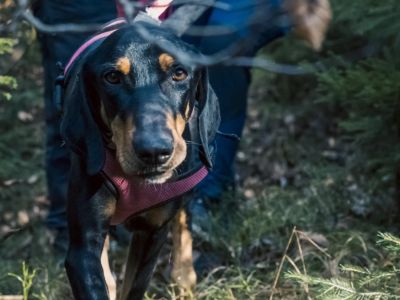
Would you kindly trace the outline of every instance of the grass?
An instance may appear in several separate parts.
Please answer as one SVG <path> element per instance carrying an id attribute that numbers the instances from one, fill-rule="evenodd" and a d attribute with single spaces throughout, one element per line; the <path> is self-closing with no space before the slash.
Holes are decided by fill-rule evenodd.
<path id="1" fill-rule="evenodd" d="M 375 271 L 394 261 L 375 243 L 377 232 L 395 231 L 395 210 L 390 191 L 378 191 L 371 189 L 373 179 L 349 172 L 344 162 L 348 157 L 345 143 L 335 129 L 335 119 L 323 111 L 305 109 L 301 103 L 282 103 L 270 100 L 276 92 L 270 87 L 271 75 L 257 75 L 252 90 L 248 124 L 246 128 L 238 161 L 239 189 L 234 197 L 228 196 L 213 213 L 210 224 L 212 233 L 205 239 L 199 236 L 195 241 L 196 253 L 214 253 L 218 263 L 200 280 L 192 298 L 208 300 L 253 299 L 269 299 L 273 290 L 273 299 L 314 299 L 320 292 L 316 286 L 303 278 L 321 278 L 328 281 L 344 273 L 341 265 L 355 265 Z M 72 299 L 64 271 L 52 253 L 49 245 L 51 238 L 44 228 L 43 221 L 48 205 L 45 198 L 44 151 L 42 86 L 37 47 L 30 47 L 10 73 L 17 78 L 19 86 L 11 101 L 0 102 L 0 294 L 19 294 L 23 293 L 19 280 L 6 274 L 12 273 L 21 276 L 21 266 L 36 271 L 32 279 L 29 299 Z M 168 276 L 170 245 L 167 245 L 146 299 L 178 299 L 175 287 L 169 283 Z M 112 253 L 112 264 L 120 270 L 124 249 L 117 247 Z M 278 267 L 282 261 L 282 269 L 278 273 Z M 393 287 L 394 292 L 400 292 L 398 287 Z M 290 235 L 295 234 L 289 244 Z"/>

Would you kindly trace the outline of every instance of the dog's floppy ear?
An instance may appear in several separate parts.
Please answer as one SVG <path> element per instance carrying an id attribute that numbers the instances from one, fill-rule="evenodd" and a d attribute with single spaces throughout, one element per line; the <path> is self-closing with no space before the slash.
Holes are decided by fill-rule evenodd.
<path id="1" fill-rule="evenodd" d="M 87 79 L 84 74 L 82 64 L 79 65 L 76 72 L 72 72 L 69 83 L 67 84 L 64 103 L 64 114 L 61 126 L 61 133 L 67 145 L 75 152 L 82 156 L 88 174 L 91 175 L 97 174 L 103 167 L 105 159 L 105 152 L 103 143 L 101 133 L 95 121 L 91 107 L 91 100 L 89 97 L 88 85 L 86 85 Z"/>
<path id="2" fill-rule="evenodd" d="M 217 97 L 210 84 L 209 81 L 207 68 L 203 68 L 200 72 L 200 78 L 197 87 L 196 96 L 199 103 L 199 111 L 198 124 L 201 146 L 200 157 L 202 161 L 208 168 L 212 168 L 212 160 L 213 144 L 220 122 L 219 104 Z"/>

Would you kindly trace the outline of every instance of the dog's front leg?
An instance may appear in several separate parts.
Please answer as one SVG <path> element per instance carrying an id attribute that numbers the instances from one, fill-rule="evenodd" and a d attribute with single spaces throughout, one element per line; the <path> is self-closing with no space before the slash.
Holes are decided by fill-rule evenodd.
<path id="1" fill-rule="evenodd" d="M 65 263 L 67 274 L 71 284 L 75 299 L 88 300 L 108 300 L 109 298 L 106 284 L 101 263 L 101 255 L 104 243 L 109 227 L 109 222 L 115 206 L 115 200 L 104 185 L 103 179 L 100 175 L 92 176 L 87 176 L 77 158 L 72 163 L 71 177 L 68 198 L 68 222 L 70 237 L 70 244 Z"/>
<path id="2" fill-rule="evenodd" d="M 159 253 L 167 238 L 170 222 L 176 213 L 180 205 L 180 201 L 175 200 L 161 207 L 156 208 L 141 215 L 130 221 L 128 226 L 134 229 L 128 255 L 125 274 L 120 300 L 142 300 L 154 271 Z"/>
<path id="3" fill-rule="evenodd" d="M 173 250 L 172 248 L 173 256 L 173 265 L 171 275 L 175 283 L 177 283 L 181 291 L 179 292 L 183 295 L 191 291 L 191 289 L 195 286 L 197 277 L 193 265 L 193 243 L 191 233 L 188 226 L 187 214 L 184 208 L 182 208 L 175 217 L 173 224 L 172 232 Z"/>

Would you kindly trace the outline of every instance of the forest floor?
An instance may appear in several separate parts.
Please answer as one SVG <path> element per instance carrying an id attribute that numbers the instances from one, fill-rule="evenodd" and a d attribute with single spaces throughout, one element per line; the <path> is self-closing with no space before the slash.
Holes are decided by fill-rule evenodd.
<path id="1" fill-rule="evenodd" d="M 376 243 L 378 232 L 397 231 L 392 221 L 396 209 L 390 199 L 391 191 L 371 192 L 371 183 L 360 174 L 349 173 L 346 163 L 351 154 L 346 149 L 346 140 L 339 135 L 335 121 L 320 111 L 305 110 L 301 102 L 289 104 L 271 100 L 270 76 L 256 71 L 251 92 L 247 123 L 237 160 L 238 186 L 235 196 L 228 196 L 211 218 L 211 232 L 205 237 L 195 237 L 195 254 L 208 253 L 211 261 L 211 269 L 206 276 L 201 277 L 194 294 L 197 299 L 223 300 L 228 299 L 268 299 L 274 291 L 273 299 L 313 299 L 318 292 L 307 286 L 299 284 L 287 278 L 288 271 L 318 275 L 328 279 L 341 273 L 340 266 L 351 263 L 365 268 L 385 264 L 385 254 Z M 18 80 L 19 86 L 11 101 L 0 102 L 0 295 L 21 294 L 21 283 L 12 274 L 21 275 L 24 262 L 34 276 L 29 299 L 72 299 L 63 268 L 53 256 L 49 245 L 51 238 L 43 224 L 49 204 L 46 198 L 44 166 L 44 130 L 41 71 L 37 46 L 31 46 L 10 71 Z M 170 245 L 167 245 L 160 258 L 159 266 L 146 299 L 176 299 L 174 286 L 169 282 L 170 256 Z M 114 270 L 120 270 L 125 249 L 113 242 L 111 257 Z M 284 257 L 283 269 L 277 270 Z"/>

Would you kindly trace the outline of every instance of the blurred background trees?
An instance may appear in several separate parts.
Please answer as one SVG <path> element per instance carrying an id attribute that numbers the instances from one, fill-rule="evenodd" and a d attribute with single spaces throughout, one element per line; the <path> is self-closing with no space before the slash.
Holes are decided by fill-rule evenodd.
<path id="1" fill-rule="evenodd" d="M 360 176 L 370 178 L 369 183 L 373 183 L 372 189 L 389 188 L 393 190 L 400 185 L 399 178 L 395 178 L 400 166 L 400 6 L 400 2 L 395 0 L 382 1 L 366 0 L 347 1 L 343 0 L 331 0 L 335 15 L 323 51 L 318 55 L 302 47 L 293 46 L 294 41 L 289 39 L 283 40 L 264 49 L 264 55 L 272 55 L 276 60 L 299 64 L 299 61 L 318 71 L 317 76 L 291 77 L 275 74 L 270 76 L 268 101 L 298 106 L 312 114 L 319 113 L 330 120 L 335 132 L 346 146 L 345 153 L 345 163 L 349 170 L 357 172 Z M 314 62 L 311 67 L 308 62 Z"/>

